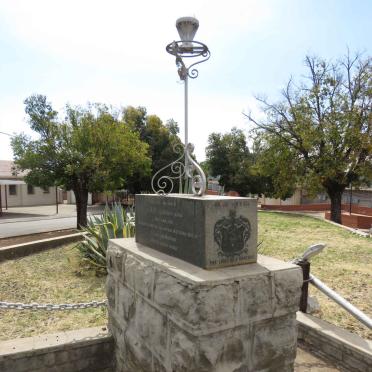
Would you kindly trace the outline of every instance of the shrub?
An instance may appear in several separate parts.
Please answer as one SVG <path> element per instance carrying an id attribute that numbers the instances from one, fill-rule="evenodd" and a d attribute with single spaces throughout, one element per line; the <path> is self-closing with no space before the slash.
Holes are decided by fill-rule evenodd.
<path id="1" fill-rule="evenodd" d="M 87 227 L 82 230 L 85 232 L 84 240 L 76 245 L 77 249 L 81 252 L 84 261 L 87 262 L 90 268 L 95 268 L 97 272 L 106 273 L 106 255 L 109 239 L 118 238 L 126 238 L 134 236 L 135 230 L 134 214 L 133 209 L 129 209 L 125 210 L 119 203 L 113 203 L 110 209 L 107 204 L 101 216 L 93 216 L 89 218 Z"/>

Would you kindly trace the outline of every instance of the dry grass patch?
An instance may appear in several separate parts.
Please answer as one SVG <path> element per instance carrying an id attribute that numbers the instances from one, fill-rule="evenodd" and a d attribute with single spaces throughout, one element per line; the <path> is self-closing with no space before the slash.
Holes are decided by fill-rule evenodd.
<path id="1" fill-rule="evenodd" d="M 91 300 L 101 300 L 105 298 L 105 277 L 97 277 L 91 272 L 80 270 L 79 253 L 70 245 L 14 260 L 4 262 L 0 264 L 0 301 L 29 303 L 33 302 L 42 303 L 66 303 L 87 302 Z M 31 336 L 39 334 L 103 325 L 107 325 L 107 315 L 105 307 L 79 310 L 55 311 L 37 310 L 39 311 L 0 310 L 0 340 Z"/>
<path id="2" fill-rule="evenodd" d="M 339 227 L 311 217 L 292 214 L 269 212 L 259 212 L 259 239 L 262 243 L 259 248 L 259 253 L 276 257 L 288 261 L 300 256 L 309 245 L 319 242 L 324 242 L 327 246 L 323 252 L 312 260 L 311 272 L 320 279 L 328 286 L 337 292 L 368 315 L 372 317 L 372 240 L 355 235 Z M 310 285 L 310 295 L 318 297 L 321 307 L 321 311 L 315 315 L 343 328 L 356 333 L 365 338 L 372 339 L 372 332 L 355 319 L 339 306 L 325 296 L 314 287 Z"/>
<path id="3" fill-rule="evenodd" d="M 323 241 L 328 247 L 312 261 L 312 273 L 367 314 L 372 316 L 372 240 L 356 236 L 341 228 L 313 218 L 290 214 L 267 212 L 259 212 L 259 239 L 262 243 L 259 249 L 259 253 L 276 257 L 288 261 L 300 255 L 309 245 Z M 81 270 L 78 252 L 71 245 L 64 248 L 55 249 L 19 259 L 0 263 L 0 301 L 17 302 L 62 303 L 85 302 L 95 299 L 99 300 L 105 298 L 105 277 L 96 277 L 94 273 Z M 0 340 L 31 336 L 37 334 L 103 325 L 107 324 L 106 308 L 70 311 L 34 311 L 0 310 Z M 316 289 L 311 286 L 311 294 L 317 297 L 321 305 L 321 311 L 317 316 L 367 338 L 372 339 L 372 332 L 357 321 L 335 303 L 329 300 Z"/>

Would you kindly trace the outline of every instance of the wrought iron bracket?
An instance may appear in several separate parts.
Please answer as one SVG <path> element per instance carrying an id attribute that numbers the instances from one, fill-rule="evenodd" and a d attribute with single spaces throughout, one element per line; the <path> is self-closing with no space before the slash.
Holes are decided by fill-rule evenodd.
<path id="1" fill-rule="evenodd" d="M 206 61 L 210 58 L 210 52 L 207 46 L 201 42 L 193 41 L 186 42 L 180 41 L 174 41 L 166 46 L 166 51 L 170 54 L 176 56 L 176 64 L 178 68 L 178 73 L 181 80 L 186 80 L 187 77 L 194 78 L 198 77 L 199 73 L 197 69 L 193 68 L 196 65 Z M 197 57 L 201 57 L 197 62 L 193 63 L 187 67 L 182 58 L 194 58 Z M 188 46 L 183 46 L 186 44 Z"/>
<path id="2" fill-rule="evenodd" d="M 193 195 L 202 196 L 206 190 L 206 178 L 202 169 L 192 156 L 194 147 L 190 142 L 186 147 L 178 144 L 174 147 L 174 151 L 181 155 L 176 160 L 157 171 L 154 175 L 151 181 L 151 186 L 154 193 L 164 196 L 174 192 L 176 184 L 178 181 L 179 193 L 183 193 L 185 191 L 191 191 Z"/>

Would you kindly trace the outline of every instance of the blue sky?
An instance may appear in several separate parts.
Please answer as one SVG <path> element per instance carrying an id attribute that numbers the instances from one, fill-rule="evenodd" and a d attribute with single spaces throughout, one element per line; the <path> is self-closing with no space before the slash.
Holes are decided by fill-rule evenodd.
<path id="1" fill-rule="evenodd" d="M 149 114 L 157 114 L 164 121 L 173 117 L 183 128 L 183 86 L 179 82 L 173 57 L 166 53 L 165 45 L 178 37 L 174 22 L 179 16 L 191 15 L 199 18 L 200 26 L 195 39 L 208 44 L 212 54 L 211 59 L 200 66 L 198 78 L 189 82 L 189 140 L 195 144 L 197 158 L 202 161 L 208 136 L 212 131 L 227 132 L 232 127 L 249 128 L 241 112 L 251 110 L 259 116 L 259 108 L 254 99 L 254 94 L 264 94 L 275 100 L 290 76 L 299 79 L 304 75 L 303 61 L 306 54 L 314 54 L 335 60 L 345 54 L 348 46 L 352 51 L 364 51 L 366 55 L 371 54 L 371 34 L 372 0 L 276 0 L 186 1 L 134 1 L 120 0 L 92 1 L 75 0 L 53 1 L 1 0 L 0 6 L 0 131 L 9 133 L 30 132 L 25 118 L 23 100 L 33 93 L 45 94 L 62 115 L 65 103 L 82 104 L 89 102 L 101 102 L 117 106 L 138 105 L 146 106 Z M 12 155 L 7 136 L 0 134 L 0 159 L 11 159 Z"/>

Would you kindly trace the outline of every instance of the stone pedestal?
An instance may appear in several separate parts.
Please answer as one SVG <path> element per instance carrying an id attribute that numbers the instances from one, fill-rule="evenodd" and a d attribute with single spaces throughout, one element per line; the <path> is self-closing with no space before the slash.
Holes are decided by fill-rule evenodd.
<path id="1" fill-rule="evenodd" d="M 301 269 L 297 266 L 259 255 L 257 263 L 218 269 L 211 271 L 203 269 L 140 244 L 131 239 L 111 240 L 107 255 L 108 261 L 107 293 L 109 301 L 109 326 L 115 340 L 116 372 L 151 372 L 155 371 L 178 372 L 281 372 L 292 371 L 296 352 L 296 312 L 298 308 L 302 278 Z"/>

